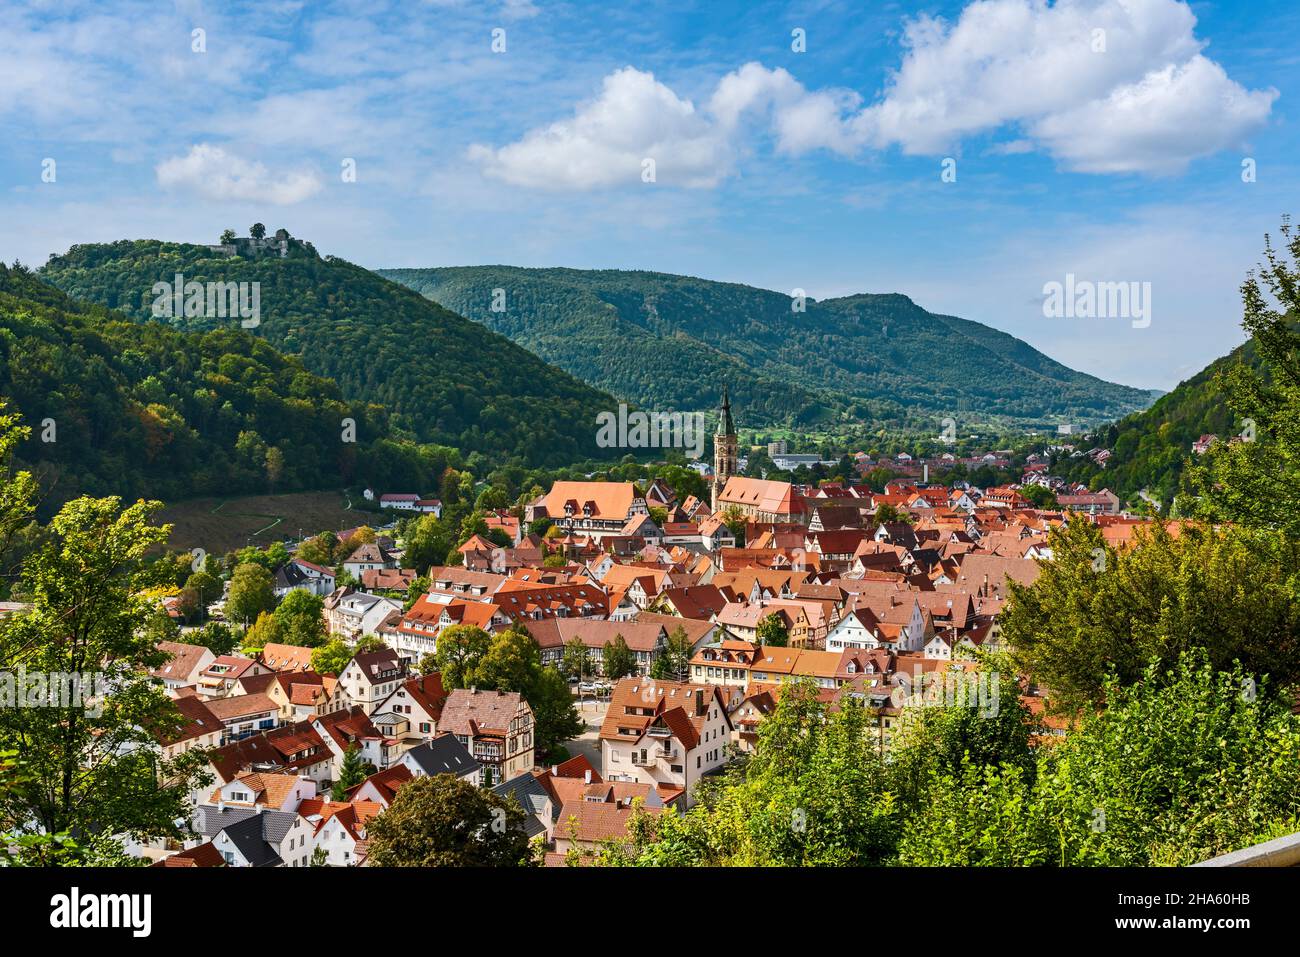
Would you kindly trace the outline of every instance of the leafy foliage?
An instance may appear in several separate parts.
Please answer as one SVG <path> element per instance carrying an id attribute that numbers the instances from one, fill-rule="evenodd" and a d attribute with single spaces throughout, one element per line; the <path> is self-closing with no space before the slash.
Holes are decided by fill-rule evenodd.
<path id="1" fill-rule="evenodd" d="M 1097 526 L 1080 520 L 1050 534 L 1053 555 L 1032 585 L 1010 584 L 1009 602 L 1002 616 L 1003 639 L 1016 649 L 1017 662 L 1036 680 L 1051 689 L 1056 703 L 1069 711 L 1103 704 L 1105 675 L 1112 670 L 1123 684 L 1139 680 L 1153 658 L 1170 667 L 1186 649 L 1203 649 L 1214 668 L 1227 670 L 1237 660 L 1254 675 L 1270 675 L 1278 688 L 1288 688 L 1300 680 L 1300 544 L 1276 532 L 1183 524 L 1175 537 L 1159 522 L 1121 551 L 1108 546 Z"/>
<path id="2" fill-rule="evenodd" d="M 203 246 L 144 240 L 72 247 L 66 255 L 51 258 L 41 275 L 74 297 L 101 303 L 139 320 L 152 320 L 153 286 L 182 272 L 187 282 L 260 282 L 261 319 L 256 334 L 270 346 L 298 356 L 304 368 L 331 378 L 352 399 L 386 408 L 391 414 L 391 429 L 359 432 L 358 441 L 373 440 L 376 435 L 402 430 L 412 438 L 500 459 L 515 457 L 530 464 L 557 464 L 598 457 L 604 452 L 595 445 L 595 413 L 611 407 L 610 399 L 514 344 L 372 272 L 332 256 L 322 259 L 309 252 L 284 258 L 219 255 Z M 231 320 L 177 318 L 175 324 L 206 330 Z"/>
<path id="3" fill-rule="evenodd" d="M 369 863 L 374 866 L 403 867 L 509 867 L 528 866 L 533 863 L 531 849 L 523 829 L 523 811 L 514 800 L 502 797 L 449 774 L 417 777 L 400 788 L 390 806 L 368 823 Z"/>
<path id="4" fill-rule="evenodd" d="M 900 863 L 915 865 L 1094 865 L 1107 866 L 1186 865 L 1296 830 L 1300 823 L 1300 720 L 1273 696 L 1253 694 L 1250 676 L 1239 669 L 1216 672 L 1202 651 L 1185 653 L 1171 668 L 1153 664 L 1139 681 L 1126 686 L 1112 680 L 1106 688 L 1107 708 L 1089 716 L 1063 742 L 1038 750 L 1036 776 L 1013 764 L 980 768 L 968 761 L 959 771 L 938 774 L 930 803 L 944 812 L 909 817 L 900 845 Z"/>
<path id="5" fill-rule="evenodd" d="M 167 529 L 148 524 L 157 503 L 141 502 L 123 509 L 118 498 L 79 498 L 65 504 L 49 525 L 41 543 L 25 560 L 20 587 L 32 603 L 32 610 L 0 620 L 0 671 L 39 676 L 48 696 L 31 707 L 0 706 L 0 751 L 13 751 L 22 757 L 22 776 L 0 792 L 0 821 L 14 822 L 23 833 L 49 836 L 129 833 L 141 837 L 177 835 L 176 819 L 187 817 L 189 788 L 204 782 L 202 751 L 192 751 L 172 760 L 163 759 L 154 738 L 174 733 L 183 723 L 174 705 L 145 671 L 167 659 L 144 627 L 152 608 L 139 593 L 144 553 L 166 538 Z"/>
<path id="6" fill-rule="evenodd" d="M 334 487 L 355 482 L 425 488 L 456 454 L 388 439 L 389 421 L 382 408 L 343 401 L 337 386 L 236 326 L 186 334 L 157 323 L 137 324 L 107 309 L 78 302 L 19 267 L 0 266 L 0 393 L 39 430 L 16 450 L 20 462 L 40 470 L 50 509 L 80 493 L 174 498 Z M 348 417 L 357 422 L 357 443 L 342 442 L 342 421 Z"/>
<path id="7" fill-rule="evenodd" d="M 1237 365 L 1218 379 L 1232 409 L 1247 425 L 1248 442 L 1217 443 L 1206 456 L 1206 461 L 1191 470 L 1190 483 L 1198 498 L 1188 508 L 1213 521 L 1229 521 L 1249 526 L 1283 530 L 1293 538 L 1300 537 L 1300 381 L 1300 335 L 1294 330 L 1300 318 L 1300 237 L 1286 221 L 1281 228 L 1287 251 L 1282 254 L 1266 243 L 1266 265 L 1243 284 L 1244 325 L 1257 351 L 1263 369 Z M 1282 308 L 1271 308 L 1270 298 Z"/>

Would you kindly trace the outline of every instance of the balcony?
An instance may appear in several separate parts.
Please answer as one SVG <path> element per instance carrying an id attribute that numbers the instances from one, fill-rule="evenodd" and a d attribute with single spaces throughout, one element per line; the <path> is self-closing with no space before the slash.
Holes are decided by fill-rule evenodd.
<path id="1" fill-rule="evenodd" d="M 650 748 L 643 751 L 634 751 L 632 755 L 632 763 L 639 767 L 653 767 L 661 760 L 668 761 L 675 760 L 678 756 L 678 750 L 674 748 Z"/>

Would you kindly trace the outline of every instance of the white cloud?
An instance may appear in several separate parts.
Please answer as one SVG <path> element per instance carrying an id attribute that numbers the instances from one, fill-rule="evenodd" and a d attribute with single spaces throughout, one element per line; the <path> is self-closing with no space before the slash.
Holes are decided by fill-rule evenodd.
<path id="1" fill-rule="evenodd" d="M 475 145 L 468 154 L 490 175 L 516 185 L 556 189 L 584 189 L 636 181 L 643 157 L 655 157 L 661 183 L 708 188 L 726 178 L 756 138 L 770 134 L 780 153 L 796 155 L 821 148 L 845 155 L 897 146 L 909 154 L 936 155 L 952 151 L 967 137 L 1008 129 L 1019 136 L 995 151 L 1009 154 L 1043 149 L 1069 169 L 1093 173 L 1166 173 L 1179 171 L 1194 158 L 1237 146 L 1268 120 L 1276 90 L 1248 91 L 1202 54 L 1191 9 L 1179 0 L 981 0 L 967 5 L 954 24 L 924 15 L 906 23 L 903 60 L 877 101 L 863 108 L 860 94 L 843 89 L 808 90 L 786 71 L 751 62 L 721 79 L 701 110 L 647 73 L 628 67 L 606 76 L 600 96 L 578 107 L 571 119 L 533 130 L 504 148 Z"/>
<path id="2" fill-rule="evenodd" d="M 1191 159 L 1236 146 L 1267 120 L 1276 91 L 1247 91 L 1200 53 L 1203 44 L 1194 36 L 1195 16 L 1181 0 L 1062 0 L 1051 7 L 1043 0 L 989 0 L 967 6 L 954 25 L 925 17 L 911 22 L 905 33 L 908 52 L 883 98 L 855 120 L 877 146 L 898 145 L 907 153 L 930 154 L 953 148 L 962 137 L 1014 124 L 1069 169 L 1094 173 L 1163 173 L 1180 171 Z"/>
<path id="3" fill-rule="evenodd" d="M 1275 92 L 1249 92 L 1230 80 L 1219 65 L 1198 54 L 1185 64 L 1169 66 L 1146 74 L 1140 81 L 1117 88 L 1104 100 L 1093 100 L 1074 109 L 1043 118 L 1033 126 L 1033 134 L 1072 169 L 1094 173 L 1139 172 L 1179 172 L 1190 159 L 1239 144 L 1267 119 Z"/>
<path id="4" fill-rule="evenodd" d="M 207 199 L 288 205 L 304 201 L 319 192 L 323 185 L 320 175 L 313 169 L 303 169 L 274 174 L 261 163 L 247 161 L 209 144 L 195 144 L 186 155 L 167 158 L 155 168 L 159 185 L 166 189 L 181 189 L 193 191 Z"/>
<path id="5" fill-rule="evenodd" d="M 515 185 L 548 189 L 586 189 L 640 181 L 644 159 L 655 159 L 657 183 L 688 187 L 711 187 L 730 174 L 752 130 L 766 122 L 775 137 L 778 150 L 796 155 L 819 147 L 850 154 L 857 146 L 839 117 L 843 110 L 857 106 L 858 96 L 850 91 L 832 90 L 810 93 L 786 71 L 751 63 L 723 77 L 702 110 L 647 73 L 628 66 L 605 77 L 600 95 L 578 107 L 571 118 L 531 131 L 521 139 L 498 149 L 476 143 L 467 155 L 490 175 Z"/>
<path id="6" fill-rule="evenodd" d="M 556 189 L 583 189 L 641 180 L 643 160 L 654 159 L 657 181 L 686 187 L 713 186 L 732 168 L 731 150 L 716 126 L 649 73 L 627 67 L 605 77 L 600 96 L 580 106 L 571 119 L 529 132 L 520 140 L 497 150 L 478 144 L 469 149 L 469 158 L 481 164 L 488 174 L 515 185 Z"/>

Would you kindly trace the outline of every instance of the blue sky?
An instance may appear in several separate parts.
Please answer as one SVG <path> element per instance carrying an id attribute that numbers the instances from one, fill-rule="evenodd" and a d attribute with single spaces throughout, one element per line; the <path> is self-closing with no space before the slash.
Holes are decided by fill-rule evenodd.
<path id="1" fill-rule="evenodd" d="M 1240 342 L 1238 284 L 1300 192 L 1300 145 L 1290 115 L 1300 91 L 1300 9 L 1285 0 L 1191 5 L 1173 0 L 988 0 L 977 4 L 743 3 L 654 4 L 513 2 L 262 3 L 0 3 L 0 257 L 37 264 L 74 243 L 145 237 L 212 242 L 224 227 L 283 226 L 327 251 L 371 267 L 496 263 L 658 269 L 820 296 L 902 291 L 927 308 L 1004 328 L 1071 366 L 1126 384 L 1167 389 Z M 1043 286 L 1070 274 L 1087 281 L 1151 283 L 1151 322 L 1043 317 Z M 1242 160 L 1254 160 L 1255 182 L 1242 182 Z M 944 160 L 955 161 L 956 181 L 943 181 Z M 42 180 L 45 159 L 55 160 L 53 183 Z M 344 161 L 355 160 L 355 182 L 343 178 Z M 654 159 L 654 182 L 644 181 L 644 160 Z"/>

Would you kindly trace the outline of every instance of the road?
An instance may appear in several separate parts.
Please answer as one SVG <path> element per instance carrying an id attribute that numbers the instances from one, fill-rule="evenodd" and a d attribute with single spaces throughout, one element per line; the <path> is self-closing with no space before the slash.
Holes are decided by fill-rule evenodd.
<path id="1" fill-rule="evenodd" d="M 597 771 L 601 768 L 600 746 L 598 733 L 608 707 L 607 702 L 586 699 L 577 702 L 577 708 L 587 727 L 584 733 L 566 743 L 566 747 L 572 756 L 585 755 Z"/>

